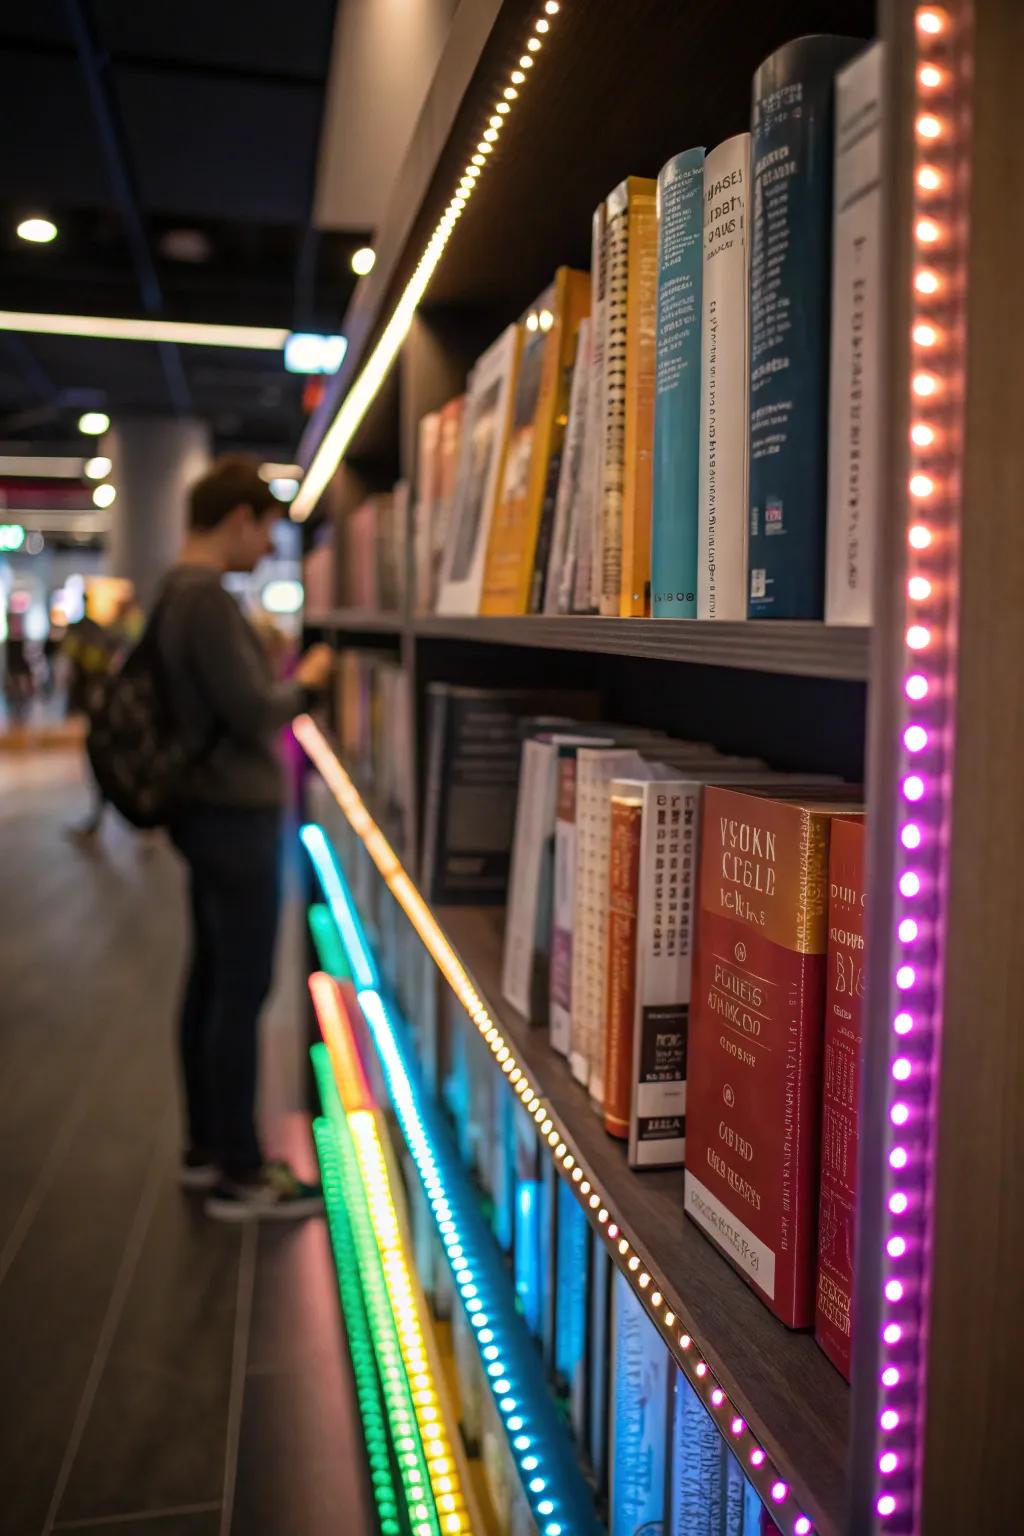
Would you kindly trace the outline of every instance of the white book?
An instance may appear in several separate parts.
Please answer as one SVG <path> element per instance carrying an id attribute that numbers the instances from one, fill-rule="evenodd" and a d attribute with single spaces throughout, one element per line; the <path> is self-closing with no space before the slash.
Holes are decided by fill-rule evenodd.
<path id="1" fill-rule="evenodd" d="M 430 611 L 432 600 L 433 558 L 439 495 L 439 452 L 441 419 L 440 412 L 431 412 L 422 417 L 418 425 L 415 476 L 414 530 L 414 566 L 413 607 L 416 612 L 425 613 Z"/>
<path id="2" fill-rule="evenodd" d="M 549 614 L 568 613 L 574 580 L 580 516 L 583 497 L 582 476 L 585 464 L 587 403 L 590 368 L 590 319 L 585 317 L 580 323 L 570 396 L 568 418 L 560 466 L 551 548 L 545 586 L 544 613 Z"/>
<path id="3" fill-rule="evenodd" d="M 588 389 L 582 510 L 577 543 L 577 560 L 572 599 L 572 611 L 585 613 L 597 610 L 601 584 L 601 512 L 603 497 L 605 363 L 607 305 L 607 220 L 604 202 L 595 210 L 592 220 L 590 346 L 590 375 Z"/>
<path id="4" fill-rule="evenodd" d="M 471 375 L 464 418 L 456 491 L 443 562 L 437 612 L 450 615 L 478 614 L 487 546 L 504 461 L 521 339 L 521 329 L 513 323 L 477 361 Z"/>
<path id="5" fill-rule="evenodd" d="M 881 114 L 882 44 L 876 42 L 836 74 L 832 316 L 825 620 L 833 624 L 869 624 L 871 620 L 879 478 L 879 392 L 881 356 L 880 295 L 882 276 Z"/>
<path id="6" fill-rule="evenodd" d="M 699 452 L 697 619 L 739 620 L 747 617 L 749 259 L 750 249 L 747 198 L 750 181 L 751 137 L 747 132 L 724 141 L 706 156 L 704 176 L 704 252 L 702 286 L 702 365 Z"/>

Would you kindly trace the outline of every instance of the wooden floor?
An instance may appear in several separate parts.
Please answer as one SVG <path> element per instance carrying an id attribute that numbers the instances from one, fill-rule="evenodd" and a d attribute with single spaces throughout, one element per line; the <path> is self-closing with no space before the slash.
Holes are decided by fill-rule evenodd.
<path id="1" fill-rule="evenodd" d="M 0 1534 L 26 1536 L 81 1530 L 99 1536 L 356 1536 L 370 1530 L 349 1374 L 325 1229 L 319 1220 L 290 1229 L 226 1228 L 204 1220 L 199 1203 L 177 1190 L 174 1175 L 180 1145 L 172 1025 L 183 948 L 182 881 L 171 851 L 144 847 L 124 829 L 108 826 L 100 852 L 83 853 L 61 831 L 85 806 L 78 761 L 62 751 L 43 754 L 0 756 Z M 300 1114 L 303 1045 L 298 1033 L 298 905 L 286 926 L 277 996 L 264 1028 L 265 1117 L 271 1146 L 312 1167 L 307 1122 Z"/>

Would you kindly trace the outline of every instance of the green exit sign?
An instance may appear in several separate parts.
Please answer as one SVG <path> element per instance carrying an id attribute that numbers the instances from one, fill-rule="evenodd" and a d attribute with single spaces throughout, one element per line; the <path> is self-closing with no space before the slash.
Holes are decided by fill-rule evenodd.
<path id="1" fill-rule="evenodd" d="M 21 549 L 25 541 L 25 529 L 19 524 L 0 524 L 0 552 L 14 552 Z"/>

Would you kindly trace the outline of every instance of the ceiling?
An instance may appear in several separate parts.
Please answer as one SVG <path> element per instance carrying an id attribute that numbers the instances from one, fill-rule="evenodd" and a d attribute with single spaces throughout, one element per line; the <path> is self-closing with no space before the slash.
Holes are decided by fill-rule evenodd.
<path id="1" fill-rule="evenodd" d="M 348 258 L 367 238 L 366 229 L 313 230 L 310 222 L 337 0 L 34 0 L 31 6 L 5 5 L 0 12 L 0 142 L 0 293 L 6 309 L 245 323 L 337 331 L 354 285 Z M 0 441 L 41 446 L 68 442 L 83 406 L 103 406 L 113 415 L 185 411 L 210 421 L 217 443 L 289 458 L 301 431 L 303 380 L 285 373 L 278 353 L 0 334 Z M 52 245 L 27 245 L 14 234 L 17 222 L 31 212 L 47 214 L 60 228 Z"/>

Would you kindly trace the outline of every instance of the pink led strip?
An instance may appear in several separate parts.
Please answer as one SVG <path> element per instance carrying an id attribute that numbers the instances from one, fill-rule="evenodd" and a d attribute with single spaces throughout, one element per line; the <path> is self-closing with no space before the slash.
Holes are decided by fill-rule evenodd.
<path id="1" fill-rule="evenodd" d="M 902 756 L 893 914 L 895 965 L 890 987 L 888 1172 L 883 1221 L 881 1352 L 879 1362 L 875 1512 L 880 1530 L 914 1536 L 920 1526 L 918 1479 L 924 1412 L 930 1225 L 930 1176 L 942 1012 L 942 954 L 956 635 L 956 597 L 963 392 L 963 302 L 966 284 L 965 174 L 969 127 L 963 108 L 959 71 L 967 39 L 968 5 L 916 6 L 914 16 L 913 272 L 911 296 L 910 459 L 906 498 L 907 572 L 902 714 L 899 725 Z"/>
<path id="2" fill-rule="evenodd" d="M 594 1187 L 594 1175 L 581 1161 L 566 1132 L 517 1059 L 431 911 L 367 809 L 361 795 L 317 725 L 308 715 L 294 721 L 294 732 L 397 901 L 429 951 L 445 979 L 492 1052 L 498 1065 L 546 1140 L 560 1174 L 569 1184 L 592 1225 L 602 1234 L 615 1264 L 624 1272 L 708 1411 L 744 1466 L 745 1472 L 786 1536 L 811 1536 L 814 1524 L 795 1501 L 793 1493 L 733 1405 L 690 1334 L 678 1331 L 678 1322 L 645 1259 L 621 1230 L 621 1221 Z"/>

